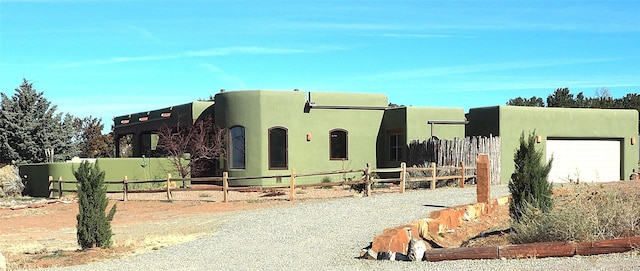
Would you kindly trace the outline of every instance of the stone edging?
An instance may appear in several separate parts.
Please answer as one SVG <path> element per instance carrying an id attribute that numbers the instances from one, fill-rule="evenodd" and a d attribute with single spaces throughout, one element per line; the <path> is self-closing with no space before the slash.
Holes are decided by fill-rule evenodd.
<path id="1" fill-rule="evenodd" d="M 480 247 L 439 248 L 419 250 L 411 249 L 409 246 L 419 242 L 434 240 L 434 237 L 455 229 L 464 221 L 471 221 L 496 210 L 497 206 L 506 205 L 509 201 L 509 196 L 491 200 L 489 204 L 477 203 L 453 207 L 432 212 L 428 217 L 403 225 L 393 228 L 385 229 L 382 234 L 374 237 L 370 247 L 363 249 L 361 257 L 365 259 L 378 260 L 414 260 L 435 261 L 473 259 L 508 259 L 558 257 L 569 257 L 577 255 L 587 256 L 591 255 L 626 252 L 640 247 L 640 237 L 633 237 L 604 240 L 592 242 L 552 242 Z"/>

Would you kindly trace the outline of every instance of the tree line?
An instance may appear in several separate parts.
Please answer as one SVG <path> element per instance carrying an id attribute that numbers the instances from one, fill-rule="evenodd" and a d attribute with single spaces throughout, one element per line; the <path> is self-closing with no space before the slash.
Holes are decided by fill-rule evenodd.
<path id="1" fill-rule="evenodd" d="M 546 107 L 584 108 L 618 109 L 635 109 L 640 111 L 640 95 L 636 93 L 631 93 L 619 98 L 613 98 L 608 90 L 605 88 L 600 89 L 596 92 L 594 97 L 586 97 L 582 91 L 575 95 L 567 88 L 558 88 L 552 93 L 547 96 L 546 100 L 540 97 L 533 96 L 529 98 L 517 97 L 508 101 L 506 105 L 519 106 Z"/>
<path id="2" fill-rule="evenodd" d="M 18 164 L 62 161 L 76 156 L 92 158 L 101 157 L 113 157 L 115 148 L 112 133 L 102 134 L 104 126 L 100 120 L 91 116 L 80 118 L 67 113 L 58 112 L 58 108 L 44 97 L 44 93 L 36 90 L 30 81 L 24 78 L 20 85 L 11 96 L 1 92 L 0 115 L 0 164 Z"/>

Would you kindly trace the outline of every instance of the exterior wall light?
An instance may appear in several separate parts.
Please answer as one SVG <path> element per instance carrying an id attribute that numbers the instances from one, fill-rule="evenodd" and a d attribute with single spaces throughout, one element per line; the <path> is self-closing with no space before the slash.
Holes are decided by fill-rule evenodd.
<path id="1" fill-rule="evenodd" d="M 307 135 L 306 133 L 306 139 L 308 142 L 312 140 L 312 134 L 308 133 Z"/>
<path id="2" fill-rule="evenodd" d="M 535 139 L 536 139 L 536 143 L 541 143 L 542 139 L 543 138 L 539 135 L 537 135 Z"/>
<path id="3" fill-rule="evenodd" d="M 636 138 L 634 137 L 633 136 L 630 140 L 631 145 L 635 145 L 636 141 Z"/>

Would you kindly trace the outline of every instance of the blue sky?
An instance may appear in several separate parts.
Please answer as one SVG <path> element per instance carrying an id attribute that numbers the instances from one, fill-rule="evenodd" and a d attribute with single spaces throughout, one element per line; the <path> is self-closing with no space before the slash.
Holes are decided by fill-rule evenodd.
<path id="1" fill-rule="evenodd" d="M 81 117 L 90 115 L 101 118 L 108 130 L 115 116 L 190 102 L 226 90 L 259 89 L 385 93 L 391 102 L 404 105 L 470 108 L 504 104 L 511 98 L 536 96 L 544 98 L 558 87 L 568 87 L 575 93 L 581 91 L 592 97 L 599 88 L 608 88 L 614 98 L 640 91 L 640 1 L 405 1 L 347 0 L 310 1 L 280 0 L 252 1 L 161 0 L 115 1 L 34 0 L 0 1 L 0 91 L 12 95 L 25 77 L 62 111 Z"/>

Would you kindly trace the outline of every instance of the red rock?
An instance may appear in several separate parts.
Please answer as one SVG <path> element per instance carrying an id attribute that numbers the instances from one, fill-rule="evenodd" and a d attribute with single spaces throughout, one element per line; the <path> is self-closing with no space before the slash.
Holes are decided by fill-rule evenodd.
<path id="1" fill-rule="evenodd" d="M 372 249 L 377 252 L 385 251 L 398 252 L 396 253 L 406 254 L 407 252 L 409 241 L 410 239 L 407 231 L 402 225 L 401 227 L 390 229 L 386 229 L 382 235 L 374 237 L 372 245 Z"/>

